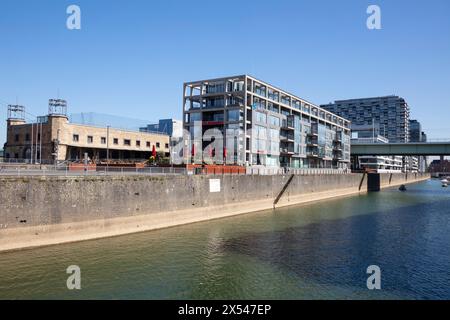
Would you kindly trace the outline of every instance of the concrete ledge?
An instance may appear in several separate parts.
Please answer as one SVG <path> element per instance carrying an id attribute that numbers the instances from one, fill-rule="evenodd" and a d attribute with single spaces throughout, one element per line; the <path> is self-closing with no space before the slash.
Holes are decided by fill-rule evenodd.
<path id="1" fill-rule="evenodd" d="M 137 216 L 120 218 L 97 220 L 75 223 L 11 229 L 0 231 L 0 251 L 6 251 L 43 246 L 103 238 L 159 229 L 239 215 L 254 212 L 273 210 L 273 198 L 262 200 L 226 205 L 151 214 L 145 214 Z M 353 189 L 321 192 L 296 196 L 291 196 L 286 200 L 281 202 L 277 207 L 291 206 L 350 195 L 361 194 Z"/>
<path id="2" fill-rule="evenodd" d="M 273 210 L 275 197 L 289 178 L 285 176 L 260 177 L 242 176 L 222 179 L 222 193 L 211 193 L 205 188 L 210 178 L 159 178 L 151 182 L 154 188 L 148 196 L 161 195 L 159 201 L 179 201 L 175 210 L 160 209 L 159 205 L 154 208 L 147 206 L 148 210 L 141 210 L 137 215 L 135 210 L 123 212 L 123 216 L 99 217 L 105 205 L 105 210 L 114 210 L 111 205 L 107 206 L 102 202 L 107 200 L 116 203 L 135 201 L 136 195 L 135 190 L 143 187 L 142 183 L 148 183 L 146 179 L 129 179 L 116 181 L 122 186 L 113 186 L 112 193 L 113 198 L 102 196 L 103 190 L 98 189 L 105 183 L 110 184 L 114 181 L 99 179 L 89 179 L 80 183 L 94 184 L 95 188 L 88 190 L 95 193 L 94 202 L 87 200 L 91 210 L 86 221 L 55 223 L 44 223 L 35 226 L 0 229 L 0 251 L 7 251 L 102 238 L 153 230 L 266 210 Z M 290 206 L 367 193 L 367 187 L 359 188 L 363 175 L 346 175 L 344 176 L 296 176 L 293 183 L 279 201 L 277 207 Z M 64 219 L 73 218 L 76 209 L 67 207 L 66 198 L 55 197 L 56 204 L 47 201 L 42 207 L 33 207 L 34 203 L 30 203 L 32 213 L 38 217 L 45 216 L 46 212 L 40 212 L 46 208 Z M 412 183 L 429 179 L 428 175 L 406 180 L 406 176 L 394 179 L 382 176 L 382 188 L 393 187 L 401 184 Z M 49 192 L 60 192 L 62 182 L 66 187 L 67 179 L 50 179 Z M 45 194 L 35 190 L 30 191 L 30 182 L 24 181 L 26 192 L 36 192 L 30 201 L 41 201 Z M 156 200 L 149 198 L 141 200 L 140 206 Z M 11 203 L 7 210 L 22 208 Z M 113 193 L 127 191 L 126 195 L 118 196 Z M 177 188 L 174 193 L 172 198 L 170 188 Z M 80 187 L 75 187 L 75 196 L 80 196 L 76 191 Z M 72 180 L 68 186 L 73 187 Z M 84 201 L 81 197 L 77 202 Z M 44 179 L 41 183 L 47 183 Z"/>

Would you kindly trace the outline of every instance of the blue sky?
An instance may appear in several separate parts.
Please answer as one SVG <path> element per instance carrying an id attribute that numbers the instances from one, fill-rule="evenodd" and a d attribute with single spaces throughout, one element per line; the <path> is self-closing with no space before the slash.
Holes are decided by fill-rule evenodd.
<path id="1" fill-rule="evenodd" d="M 171 117 L 182 118 L 182 82 L 207 78 L 248 73 L 318 104 L 340 99 L 395 94 L 404 97 L 412 108 L 412 118 L 419 119 L 430 138 L 450 138 L 450 2 L 446 0 L 412 1 L 317 0 L 303 1 L 237 1 L 175 1 L 39 0 L 2 0 L 0 4 L 0 145 L 5 141 L 6 104 L 18 102 L 26 106 L 29 114 L 40 115 L 47 113 L 47 100 L 57 95 L 69 101 L 69 113 L 96 112 L 149 120 Z M 382 30 L 367 30 L 366 25 L 366 10 L 369 4 L 379 4 L 382 15 Z M 67 30 L 66 25 L 66 9 L 71 3 L 81 7 L 81 30 Z"/>

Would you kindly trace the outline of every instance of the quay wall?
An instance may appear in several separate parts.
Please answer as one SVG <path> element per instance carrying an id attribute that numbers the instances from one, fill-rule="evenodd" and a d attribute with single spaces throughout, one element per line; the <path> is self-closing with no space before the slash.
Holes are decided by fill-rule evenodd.
<path id="1" fill-rule="evenodd" d="M 174 226 L 269 209 L 367 192 L 367 174 L 338 174 L 336 175 L 294 175 L 254 176 L 250 175 L 220 176 L 145 176 L 27 177 L 0 177 L 0 251 L 99 238 Z M 429 175 L 380 174 L 381 188 L 429 179 Z"/>

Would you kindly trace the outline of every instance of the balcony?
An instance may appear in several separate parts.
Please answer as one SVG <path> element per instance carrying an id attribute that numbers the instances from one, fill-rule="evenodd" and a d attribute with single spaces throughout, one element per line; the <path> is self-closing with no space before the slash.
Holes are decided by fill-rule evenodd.
<path id="1" fill-rule="evenodd" d="M 339 130 L 336 134 L 334 141 L 339 142 L 343 141 L 342 140 L 342 132 L 340 131 Z"/>
<path id="2" fill-rule="evenodd" d="M 343 149 L 343 144 L 339 141 L 335 141 L 333 146 L 333 150 L 336 151 L 342 151 Z"/>
<path id="3" fill-rule="evenodd" d="M 287 155 L 294 155 L 295 153 L 293 148 L 280 148 L 280 154 Z"/>
<path id="4" fill-rule="evenodd" d="M 312 158 L 319 158 L 320 156 L 320 154 L 318 146 L 314 144 L 307 144 L 306 152 L 306 156 Z M 315 141 L 310 141 L 313 142 Z"/>
<path id="5" fill-rule="evenodd" d="M 316 125 L 312 125 L 311 127 L 311 131 L 306 134 L 309 136 L 315 137 L 318 136 L 318 126 Z"/>
<path id="6" fill-rule="evenodd" d="M 289 116 L 288 118 L 282 121 L 282 129 L 289 130 L 295 130 L 294 123 L 294 118 Z"/>
<path id="7" fill-rule="evenodd" d="M 308 139 L 307 139 L 306 143 L 308 147 L 318 147 L 318 139 L 316 138 L 310 138 Z"/>
<path id="8" fill-rule="evenodd" d="M 319 158 L 319 154 L 318 151 L 308 151 L 306 154 L 307 157 L 310 158 Z"/>
<path id="9" fill-rule="evenodd" d="M 294 135 L 292 134 L 280 134 L 280 141 L 294 142 L 295 141 L 294 139 Z"/>
<path id="10" fill-rule="evenodd" d="M 343 160 L 344 158 L 342 151 L 336 151 L 334 152 L 333 153 L 333 159 L 336 160 Z"/>

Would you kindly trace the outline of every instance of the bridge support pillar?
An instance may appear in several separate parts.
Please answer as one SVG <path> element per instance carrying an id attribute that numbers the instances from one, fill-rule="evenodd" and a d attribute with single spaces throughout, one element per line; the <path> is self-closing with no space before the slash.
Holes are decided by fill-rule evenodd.
<path id="1" fill-rule="evenodd" d="M 366 176 L 368 177 L 367 182 L 367 188 L 368 192 L 379 192 L 381 189 L 381 181 L 380 174 L 378 173 L 370 173 Z"/>

